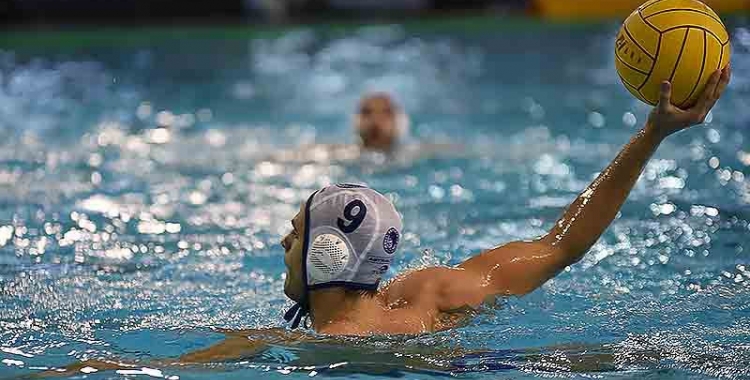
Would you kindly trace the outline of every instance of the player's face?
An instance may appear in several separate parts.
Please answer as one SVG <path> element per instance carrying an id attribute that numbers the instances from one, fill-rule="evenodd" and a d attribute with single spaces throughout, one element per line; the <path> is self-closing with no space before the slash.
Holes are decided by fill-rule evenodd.
<path id="1" fill-rule="evenodd" d="M 281 244 L 285 250 L 285 254 L 284 261 L 287 269 L 284 290 L 285 294 L 291 299 L 298 302 L 303 298 L 304 292 L 304 286 L 302 272 L 303 268 L 302 257 L 304 222 L 304 204 L 296 215 L 291 221 L 292 227 L 292 231 L 282 239 Z"/>
<path id="2" fill-rule="evenodd" d="M 391 101 L 387 96 L 378 95 L 364 98 L 360 103 L 355 120 L 355 126 L 362 141 L 363 146 L 368 149 L 385 150 L 391 149 L 396 140 L 398 131 L 396 125 L 396 111 Z"/>

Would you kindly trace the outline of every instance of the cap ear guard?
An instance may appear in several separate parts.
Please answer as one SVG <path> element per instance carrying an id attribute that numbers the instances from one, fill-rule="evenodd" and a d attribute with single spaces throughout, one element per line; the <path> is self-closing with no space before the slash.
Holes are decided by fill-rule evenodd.
<path id="1" fill-rule="evenodd" d="M 349 262 L 351 255 L 350 249 L 344 240 L 340 237 L 334 234 L 326 233 L 318 236 L 313 240 L 308 251 L 307 257 L 308 281 L 309 285 L 328 282 L 336 278 L 343 272 Z"/>
<path id="2" fill-rule="evenodd" d="M 396 123 L 395 123 L 399 139 L 403 139 L 409 137 L 410 127 L 410 119 L 408 115 L 403 111 L 399 111 L 396 116 Z"/>

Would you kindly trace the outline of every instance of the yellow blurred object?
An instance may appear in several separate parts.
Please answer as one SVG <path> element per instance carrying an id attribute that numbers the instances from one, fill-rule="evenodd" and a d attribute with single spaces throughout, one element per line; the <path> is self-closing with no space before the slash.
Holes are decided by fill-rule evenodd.
<path id="1" fill-rule="evenodd" d="M 730 61 L 730 42 L 727 30 L 717 14 L 705 4 L 697 0 L 650 0 L 638 8 L 625 20 L 616 39 L 615 56 L 615 65 L 620 78 L 627 89 L 640 100 L 652 105 L 657 104 L 661 82 L 668 80 L 672 82 L 672 103 L 680 107 L 688 107 L 694 104 L 712 73 L 725 67 Z"/>
<path id="2" fill-rule="evenodd" d="M 533 0 L 535 11 L 541 16 L 545 18 L 556 19 L 593 19 L 622 17 L 627 15 L 634 9 L 642 4 L 643 0 Z M 715 10 L 720 13 L 745 12 L 750 11 L 750 0 L 704 0 L 704 2 Z"/>

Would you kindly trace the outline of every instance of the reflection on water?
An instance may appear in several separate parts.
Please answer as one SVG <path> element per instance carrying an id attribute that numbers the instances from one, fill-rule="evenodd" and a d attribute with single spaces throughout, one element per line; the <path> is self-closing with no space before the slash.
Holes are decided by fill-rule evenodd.
<path id="1" fill-rule="evenodd" d="M 335 182 L 365 182 L 391 196 L 405 217 L 404 244 L 392 270 L 456 263 L 486 247 L 543 233 L 580 190 L 607 164 L 643 120 L 648 109 L 634 101 L 619 84 L 610 58 L 615 26 L 564 31 L 546 29 L 478 34 L 411 33 L 399 27 L 362 28 L 347 36 L 315 30 L 295 30 L 279 38 L 146 45 L 136 49 L 113 47 L 54 53 L 5 50 L 0 57 L 0 171 L 0 374 L 21 375 L 87 358 L 144 361 L 177 356 L 219 341 L 209 329 L 279 327 L 284 306 L 282 249 L 277 246 L 300 202 L 317 188 Z M 527 298 L 508 300 L 459 330 L 427 336 L 359 341 L 346 345 L 278 345 L 258 357 L 218 366 L 211 377 L 365 374 L 388 376 L 409 373 L 409 378 L 427 378 L 468 372 L 494 379 L 494 370 L 516 378 L 631 370 L 646 376 L 748 378 L 750 263 L 747 258 L 750 207 L 748 132 L 750 69 L 746 28 L 735 28 L 734 82 L 711 116 L 708 126 L 679 134 L 665 143 L 647 169 L 616 222 L 583 260 Z M 359 96 L 366 90 L 392 91 L 414 119 L 411 150 L 396 159 L 358 152 L 348 121 Z M 147 368 L 119 374 L 143 377 L 196 376 L 206 368 Z M 418 144 L 452 142 L 450 152 Z"/>

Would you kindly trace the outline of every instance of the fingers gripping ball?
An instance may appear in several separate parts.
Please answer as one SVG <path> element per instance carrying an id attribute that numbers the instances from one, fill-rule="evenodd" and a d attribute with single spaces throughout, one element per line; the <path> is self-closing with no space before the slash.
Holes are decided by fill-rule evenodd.
<path id="1" fill-rule="evenodd" d="M 616 69 L 624 85 L 634 96 L 648 104 L 656 105 L 659 100 L 660 87 L 663 81 L 670 81 L 672 85 L 672 103 L 681 108 L 686 108 L 694 105 L 713 72 L 728 65 L 730 58 L 730 47 L 729 36 L 724 25 L 716 13 L 705 4 L 697 0 L 650 0 L 634 11 L 625 21 L 616 38 L 615 59 Z"/>

